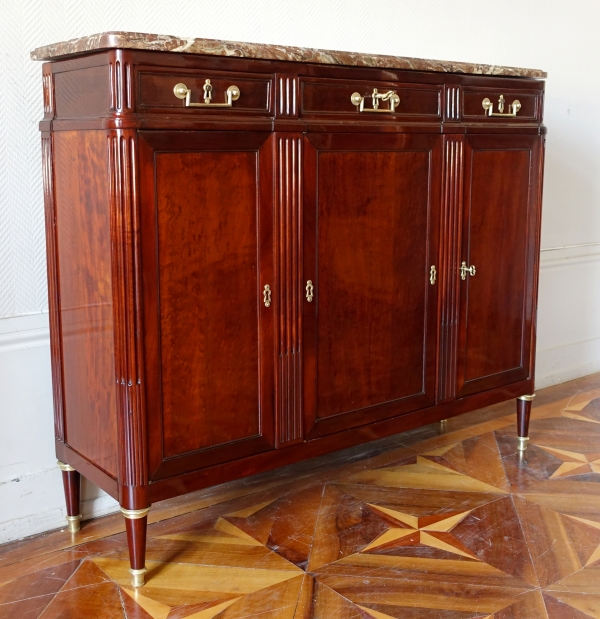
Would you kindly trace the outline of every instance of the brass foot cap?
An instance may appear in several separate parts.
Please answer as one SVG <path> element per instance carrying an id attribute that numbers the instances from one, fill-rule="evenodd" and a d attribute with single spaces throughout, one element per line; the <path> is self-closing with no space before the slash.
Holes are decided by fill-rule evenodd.
<path id="1" fill-rule="evenodd" d="M 535 399 L 535 394 L 530 394 L 532 395 L 527 395 L 519 396 L 517 399 L 524 401 L 533 401 L 534 397 Z"/>
<path id="2" fill-rule="evenodd" d="M 129 571 L 132 577 L 132 587 L 137 588 L 142 587 L 145 583 L 145 576 L 147 569 L 143 568 L 141 569 L 130 569 Z"/>
<path id="3" fill-rule="evenodd" d="M 136 510 L 129 510 L 125 508 L 119 507 L 125 518 L 133 520 L 141 519 L 147 516 L 149 512 L 150 507 Z"/>
<path id="4" fill-rule="evenodd" d="M 527 448 L 527 446 L 529 439 L 528 437 L 518 437 L 517 440 L 518 440 L 517 449 L 520 451 L 525 451 Z"/>
<path id="5" fill-rule="evenodd" d="M 78 516 L 68 516 L 66 517 L 68 524 L 68 528 L 71 533 L 75 533 L 79 531 L 80 529 L 80 523 L 82 516 L 80 515 L 76 515 Z"/>
<path id="6" fill-rule="evenodd" d="M 57 464 L 62 471 L 65 472 L 74 472 L 77 470 L 76 469 L 69 465 L 59 460 L 57 460 Z"/>

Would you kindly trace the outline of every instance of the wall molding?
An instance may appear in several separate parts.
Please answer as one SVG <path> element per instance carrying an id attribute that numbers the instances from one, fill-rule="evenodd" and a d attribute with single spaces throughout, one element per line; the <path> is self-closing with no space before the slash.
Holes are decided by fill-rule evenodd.
<path id="1" fill-rule="evenodd" d="M 600 359 L 598 360 L 563 369 L 554 374 L 538 377 L 536 375 L 535 388 L 537 390 L 552 386 L 587 376 L 596 373 L 600 372 Z"/>
<path id="2" fill-rule="evenodd" d="M 542 270 L 553 267 L 579 264 L 583 262 L 590 262 L 600 259 L 600 248 L 596 246 L 588 247 L 583 246 L 563 249 L 558 249 L 554 251 L 542 252 L 540 256 L 540 269 Z"/>
<path id="3" fill-rule="evenodd" d="M 48 311 L 5 317 L 0 318 L 0 354 L 16 350 L 40 346 L 49 346 L 49 334 Z"/>
<path id="4" fill-rule="evenodd" d="M 32 330 L 4 334 L 0 334 L 0 354 L 12 351 L 41 346 L 50 346 L 49 328 L 41 328 Z"/>

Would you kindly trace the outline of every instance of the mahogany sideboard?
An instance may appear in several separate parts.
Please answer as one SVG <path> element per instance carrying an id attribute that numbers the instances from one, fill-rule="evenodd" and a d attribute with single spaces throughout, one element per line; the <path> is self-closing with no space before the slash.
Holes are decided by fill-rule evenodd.
<path id="1" fill-rule="evenodd" d="M 80 473 L 118 500 L 125 517 L 134 587 L 144 584 L 147 513 L 153 502 L 423 425 L 517 397 L 518 433 L 514 448 L 525 449 L 533 390 L 543 158 L 545 131 L 542 121 L 545 73 L 535 70 L 127 33 L 106 33 L 35 50 L 31 57 L 50 61 L 43 65 L 44 111 L 42 134 L 56 451 L 63 474 L 70 531 L 78 531 Z"/>

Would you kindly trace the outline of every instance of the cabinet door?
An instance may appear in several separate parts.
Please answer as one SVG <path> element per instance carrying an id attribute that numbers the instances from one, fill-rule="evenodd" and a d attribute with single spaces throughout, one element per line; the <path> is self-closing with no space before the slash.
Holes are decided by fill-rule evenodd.
<path id="1" fill-rule="evenodd" d="M 140 132 L 141 229 L 144 294 L 145 343 L 148 423 L 151 479 L 157 479 L 254 454 L 273 447 L 274 306 L 266 304 L 265 285 L 273 289 L 272 145 L 268 134 L 245 132 Z"/>
<path id="2" fill-rule="evenodd" d="M 532 367 L 532 335 L 537 263 L 540 190 L 540 136 L 479 135 L 467 137 L 465 145 L 465 192 L 464 196 L 461 261 L 475 268 L 475 275 L 466 274 L 459 282 L 461 300 L 458 339 L 457 392 L 459 397 L 503 386 L 529 378 Z"/>
<path id="3" fill-rule="evenodd" d="M 435 391 L 437 284 L 430 284 L 430 267 L 437 264 L 440 187 L 441 137 L 429 135 L 383 134 L 315 134 L 306 139 L 305 158 L 304 245 L 304 287 L 309 279 L 314 286 L 313 301 L 304 300 L 303 323 L 304 408 L 307 438 L 317 437 L 419 409 L 434 404 Z"/>

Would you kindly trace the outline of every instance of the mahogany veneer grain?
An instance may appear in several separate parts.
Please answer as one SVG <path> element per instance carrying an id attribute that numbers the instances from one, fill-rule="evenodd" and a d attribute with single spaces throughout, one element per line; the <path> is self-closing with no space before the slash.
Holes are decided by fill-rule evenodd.
<path id="1" fill-rule="evenodd" d="M 398 432 L 533 392 L 542 172 L 545 127 L 541 124 L 544 89 L 541 72 L 296 49 L 282 49 L 195 40 L 178 49 L 175 39 L 110 33 L 33 53 L 53 60 L 43 68 L 44 106 L 42 132 L 57 455 L 118 499 L 124 510 L 140 510 L 157 501 Z M 188 107 L 172 93 L 175 83 L 185 82 L 198 102 L 205 78 L 213 81 L 213 104 L 224 101 L 224 88 L 235 83 L 242 93 L 231 107 Z M 366 97 L 366 109 L 372 109 L 372 88 L 397 90 L 401 101 L 394 113 L 361 113 L 349 99 L 353 90 Z M 485 116 L 482 98 L 522 97 L 522 111 L 515 118 Z M 145 520 L 127 523 L 132 566 L 143 566 Z M 500 469 L 491 465 L 488 482 L 450 481 L 475 491 L 494 484 Z M 444 535 L 418 529 L 410 535 L 443 545 Z M 519 406 L 520 436 L 527 432 L 528 404 Z M 460 262 L 477 267 L 477 275 L 460 278 Z M 66 486 L 71 513 L 79 502 L 73 485 Z M 304 600 L 312 586 L 303 577 L 296 584 Z M 409 464 L 419 480 L 426 461 Z M 510 435 L 499 442 L 508 450 L 517 440 Z M 389 472 L 378 474 L 385 484 L 398 477 Z M 580 464 L 594 471 L 595 459 Z M 568 459 L 560 471 L 575 470 Z M 371 514 L 374 530 L 383 525 Z"/>

